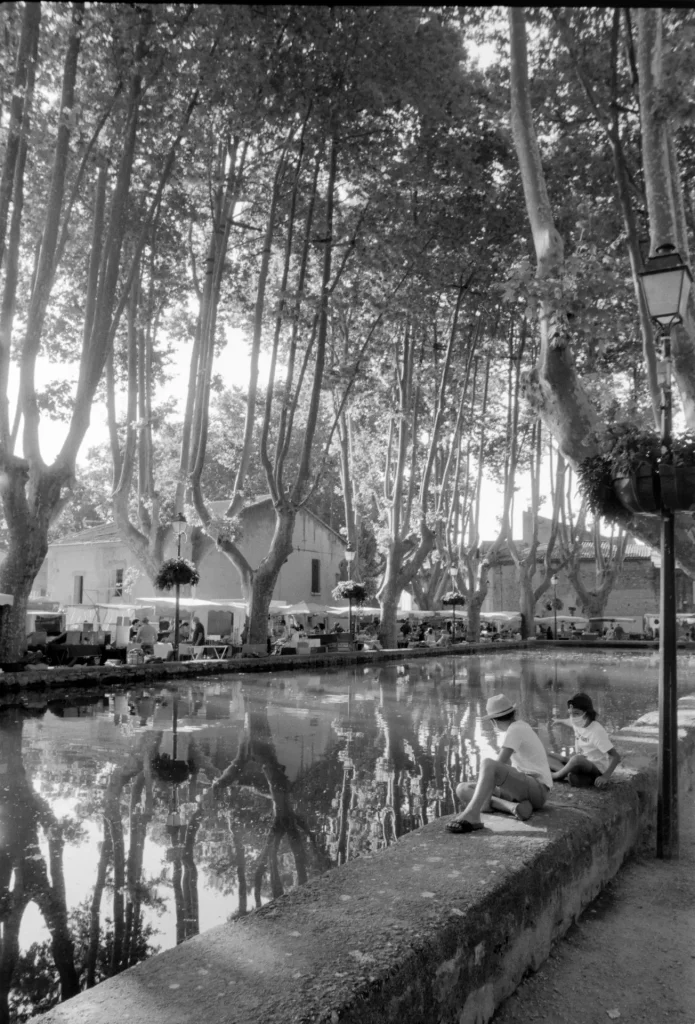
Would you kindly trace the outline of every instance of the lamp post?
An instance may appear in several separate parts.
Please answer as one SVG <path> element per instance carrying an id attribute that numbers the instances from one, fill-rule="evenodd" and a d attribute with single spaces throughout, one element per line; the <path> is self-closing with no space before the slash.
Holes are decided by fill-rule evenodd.
<path id="1" fill-rule="evenodd" d="M 661 520 L 659 728 L 657 818 L 657 857 L 664 859 L 675 857 L 678 851 L 677 740 L 677 673 L 675 569 L 675 513 L 662 505 Z M 672 244 L 662 244 L 647 261 L 645 269 L 639 275 L 644 298 L 650 317 L 657 327 L 661 349 L 657 372 L 661 393 L 661 436 L 662 454 L 668 453 L 672 439 L 671 344 L 671 328 L 684 319 L 693 276 Z"/>
<path id="2" fill-rule="evenodd" d="M 185 537 L 187 521 L 185 516 L 182 512 L 178 512 L 172 523 L 173 532 L 177 535 L 177 558 L 180 558 L 182 537 Z M 174 660 L 179 661 L 179 615 L 180 593 L 180 584 L 177 582 L 175 586 L 175 622 L 174 645 Z"/>
<path id="3" fill-rule="evenodd" d="M 348 543 L 345 553 L 345 557 L 348 564 L 348 571 L 349 579 L 352 580 L 352 564 L 355 558 L 356 553 L 352 545 Z M 352 597 L 348 596 L 349 604 L 349 633 L 352 638 Z"/>
<path id="4" fill-rule="evenodd" d="M 554 632 L 553 636 L 554 640 L 557 640 L 557 594 L 556 589 L 559 582 L 559 578 L 555 573 L 551 578 L 550 582 L 553 587 L 553 600 L 554 622 Z"/>
<path id="5" fill-rule="evenodd" d="M 451 580 L 452 592 L 456 591 L 456 582 L 458 574 L 458 566 L 453 564 L 449 566 L 448 572 Z M 456 605 L 454 600 L 452 603 L 452 643 L 455 643 L 455 609 Z"/>

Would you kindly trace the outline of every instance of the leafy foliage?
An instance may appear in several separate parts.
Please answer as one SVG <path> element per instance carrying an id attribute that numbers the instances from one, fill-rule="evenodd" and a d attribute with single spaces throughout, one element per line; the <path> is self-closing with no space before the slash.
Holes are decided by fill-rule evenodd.
<path id="1" fill-rule="evenodd" d="M 356 581 L 350 580 L 339 582 L 332 592 L 333 597 L 337 599 L 347 599 L 357 603 L 362 603 L 365 599 L 367 595 L 367 588 L 362 584 Z"/>
<path id="2" fill-rule="evenodd" d="M 442 603 L 447 606 L 462 606 L 466 604 L 466 597 L 456 589 L 442 598 Z"/>
<path id="3" fill-rule="evenodd" d="M 155 589 L 169 590 L 176 586 L 190 585 L 195 586 L 200 582 L 200 575 L 195 565 L 187 559 L 181 558 L 170 558 L 163 562 L 154 580 Z"/>

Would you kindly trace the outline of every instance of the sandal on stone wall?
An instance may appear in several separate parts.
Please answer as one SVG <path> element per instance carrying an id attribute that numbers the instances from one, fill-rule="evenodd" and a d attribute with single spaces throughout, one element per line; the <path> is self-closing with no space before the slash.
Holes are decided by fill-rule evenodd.
<path id="1" fill-rule="evenodd" d="M 446 826 L 447 831 L 453 834 L 464 834 L 483 829 L 484 827 L 483 822 L 471 822 L 465 819 L 463 820 L 450 822 Z"/>

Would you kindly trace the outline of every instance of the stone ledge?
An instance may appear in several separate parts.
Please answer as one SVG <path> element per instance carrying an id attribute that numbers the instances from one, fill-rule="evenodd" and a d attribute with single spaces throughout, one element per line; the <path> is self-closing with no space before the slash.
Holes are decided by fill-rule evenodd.
<path id="1" fill-rule="evenodd" d="M 625 760 L 607 790 L 573 790 L 557 785 L 547 806 L 525 824 L 499 814 L 486 816 L 487 829 L 465 837 L 450 836 L 440 819 L 404 837 L 388 850 L 349 863 L 269 904 L 244 919 L 211 930 L 112 979 L 43 1015 L 46 1024 L 122 1024 L 184 1024 L 190 1022 L 249 1024 L 380 1024 L 384 1022 L 484 1024 L 529 970 L 538 969 L 551 947 L 653 828 L 656 799 L 655 743 L 659 716 L 651 712 L 616 736 Z M 695 746 L 695 696 L 679 701 L 680 782 L 683 792 L 692 786 Z"/>
<path id="2" fill-rule="evenodd" d="M 500 654 L 512 650 L 524 650 L 533 645 L 533 641 L 516 641 L 497 644 L 458 644 L 452 647 L 432 648 L 407 648 L 315 654 L 235 658 L 221 660 L 213 659 L 179 662 L 148 663 L 143 665 L 97 666 L 78 666 L 49 669 L 29 669 L 23 672 L 0 674 L 0 695 L 22 691 L 60 687 L 131 685 L 136 682 L 151 684 L 165 680 L 185 680 L 206 675 L 237 674 L 311 669 L 397 660 L 408 660 L 426 657 L 488 653 Z"/>

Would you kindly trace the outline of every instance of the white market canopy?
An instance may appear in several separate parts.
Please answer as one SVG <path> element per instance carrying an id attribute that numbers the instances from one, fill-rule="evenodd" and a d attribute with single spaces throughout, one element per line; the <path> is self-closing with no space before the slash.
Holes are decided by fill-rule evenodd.
<path id="1" fill-rule="evenodd" d="M 557 614 L 557 622 L 567 622 L 584 625 L 588 624 L 588 619 L 584 617 L 580 616 L 563 615 Z M 534 618 L 536 623 L 545 624 L 550 624 L 555 622 L 555 615 L 547 615 L 549 616 L 538 617 Z M 629 619 L 623 619 L 621 620 L 616 618 L 611 620 L 616 622 L 621 621 L 633 621 Z"/>
<path id="2" fill-rule="evenodd" d="M 247 611 L 247 604 L 242 598 L 232 599 L 207 599 L 188 597 L 179 597 L 179 607 L 183 609 L 234 609 Z M 175 607 L 176 597 L 150 596 L 136 599 L 135 604 L 139 606 L 144 604 L 151 606 L 155 604 Z M 289 611 L 288 602 L 272 600 L 270 606 L 270 613 L 283 613 Z M 112 605 L 105 607 L 116 607 Z"/>
<path id="3" fill-rule="evenodd" d="M 13 595 L 5 594 L 0 594 L 0 606 L 12 606 L 14 602 L 14 598 Z"/>

